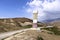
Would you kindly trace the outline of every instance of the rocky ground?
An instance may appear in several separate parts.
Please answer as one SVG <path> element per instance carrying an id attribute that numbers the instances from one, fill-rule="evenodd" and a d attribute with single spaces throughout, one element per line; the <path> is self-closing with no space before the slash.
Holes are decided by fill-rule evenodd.
<path id="1" fill-rule="evenodd" d="M 8 40 L 60 40 L 60 36 L 52 34 L 49 34 L 47 30 L 46 32 L 45 30 L 42 32 L 35 30 L 27 30 L 29 31 L 24 31 L 14 35 L 15 36 Z"/>

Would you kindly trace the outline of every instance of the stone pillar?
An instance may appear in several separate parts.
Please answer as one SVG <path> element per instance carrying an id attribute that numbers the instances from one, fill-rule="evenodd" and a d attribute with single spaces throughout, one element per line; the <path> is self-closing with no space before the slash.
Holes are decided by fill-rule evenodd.
<path id="1" fill-rule="evenodd" d="M 33 11 L 33 28 L 37 28 L 37 21 L 38 11 Z"/>

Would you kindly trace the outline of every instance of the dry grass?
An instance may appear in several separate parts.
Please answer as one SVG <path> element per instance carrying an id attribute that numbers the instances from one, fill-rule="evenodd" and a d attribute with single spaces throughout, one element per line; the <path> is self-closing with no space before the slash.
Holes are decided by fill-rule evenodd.
<path id="1" fill-rule="evenodd" d="M 24 33 L 22 32 L 23 33 L 19 33 L 15 35 L 12 36 L 15 36 L 11 39 L 9 40 L 60 40 L 60 36 L 59 36 L 52 34 L 48 34 L 47 31 L 40 32 L 35 30 L 27 30 L 29 31 L 25 31 Z"/>
<path id="2" fill-rule="evenodd" d="M 24 28 L 29 28 L 32 27 L 32 20 L 27 18 L 6 18 L 6 19 L 0 19 L 0 34 L 1 32 L 14 31 L 14 30 L 24 29 Z M 40 24 L 37 25 L 42 26 L 41 22 Z M 22 26 L 21 24 L 23 24 Z M 23 25 L 25 25 L 23 26 Z M 28 24 L 29 23 L 29 24 Z"/>

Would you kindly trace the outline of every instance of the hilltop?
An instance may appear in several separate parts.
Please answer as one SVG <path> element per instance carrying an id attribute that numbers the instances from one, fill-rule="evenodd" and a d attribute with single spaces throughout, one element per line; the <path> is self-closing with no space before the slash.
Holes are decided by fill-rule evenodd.
<path id="1" fill-rule="evenodd" d="M 32 19 L 26 18 L 4 18 L 0 19 L 0 32 L 4 32 L 16 30 L 27 28 L 28 28 L 32 27 L 33 21 L 32 23 Z M 38 26 L 44 26 L 44 24 L 40 22 L 38 22 Z"/>

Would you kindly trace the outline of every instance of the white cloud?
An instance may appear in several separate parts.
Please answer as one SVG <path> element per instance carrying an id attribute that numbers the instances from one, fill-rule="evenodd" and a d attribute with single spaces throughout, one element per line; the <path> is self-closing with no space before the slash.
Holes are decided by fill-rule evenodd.
<path id="1" fill-rule="evenodd" d="M 30 8 L 26 10 L 28 13 L 32 12 L 32 8 L 31 10 Z"/>
<path id="2" fill-rule="evenodd" d="M 59 11 L 60 7 L 60 1 L 58 0 L 53 1 L 55 2 L 50 3 L 46 1 L 43 3 L 44 9 L 45 10 L 51 11 L 51 10 L 55 11 Z"/>
<path id="3" fill-rule="evenodd" d="M 36 0 L 32 0 L 34 1 L 28 2 L 26 3 L 31 7 L 39 7 L 40 5 L 41 3 L 42 5 L 42 1 Z"/>
<path id="4" fill-rule="evenodd" d="M 29 12 L 31 12 L 32 14 L 33 10 L 38 10 L 39 14 L 38 15 L 38 19 L 41 20 L 47 19 L 46 15 L 47 17 L 47 13 L 43 12 L 45 11 L 49 11 L 53 12 L 56 11 L 60 11 L 60 0 L 43 0 L 45 1 L 41 0 L 43 1 L 39 0 L 33 0 L 29 2 L 27 2 L 28 7 L 29 6 L 27 10 L 27 12 L 31 13 Z M 52 17 L 52 18 L 56 18 L 54 17 L 56 16 Z M 51 1 L 53 2 L 50 2 Z M 59 17 L 60 17 L 60 16 L 59 15 Z"/>

